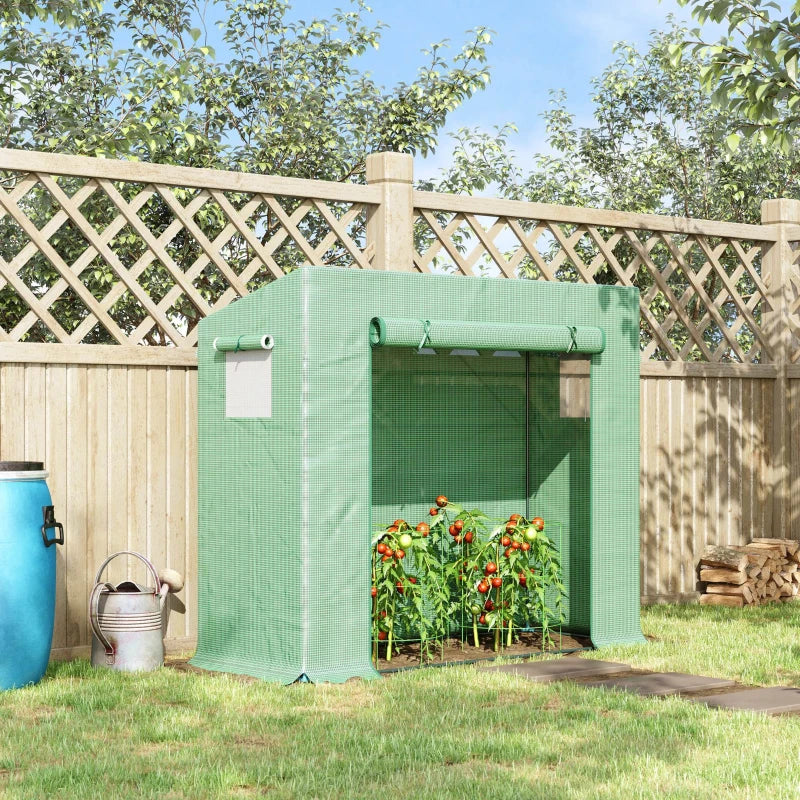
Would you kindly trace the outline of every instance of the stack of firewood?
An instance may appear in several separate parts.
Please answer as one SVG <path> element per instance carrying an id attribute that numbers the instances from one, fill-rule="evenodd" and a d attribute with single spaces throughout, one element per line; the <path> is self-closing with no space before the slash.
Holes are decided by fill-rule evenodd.
<path id="1" fill-rule="evenodd" d="M 747 604 L 759 604 L 790 601 L 800 596 L 800 541 L 766 538 L 755 538 L 748 545 L 734 546 L 708 546 L 700 560 L 699 578 L 702 583 L 703 593 L 700 598 L 701 604 L 740 607 Z"/>

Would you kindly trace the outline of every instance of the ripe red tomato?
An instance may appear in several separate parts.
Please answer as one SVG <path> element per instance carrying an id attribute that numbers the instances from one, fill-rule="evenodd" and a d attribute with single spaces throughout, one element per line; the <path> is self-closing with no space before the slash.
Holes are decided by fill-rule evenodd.
<path id="1" fill-rule="evenodd" d="M 506 526 L 506 533 L 508 534 L 512 534 L 514 533 L 516 529 L 516 525 L 513 523 L 508 523 Z"/>
<path id="2" fill-rule="evenodd" d="M 383 641 L 387 639 L 389 634 L 385 631 L 379 631 L 377 636 L 378 640 Z"/>
<path id="3" fill-rule="evenodd" d="M 512 548 L 508 547 L 504 552 L 504 556 L 508 559 L 511 555 L 513 551 Z"/>
<path id="4" fill-rule="evenodd" d="M 437 516 L 439 512 L 438 508 L 432 507 L 429 510 L 429 514 L 432 516 Z"/>
<path id="5" fill-rule="evenodd" d="M 387 547 L 385 553 L 385 555 L 391 558 L 394 554 L 394 552 L 391 548 Z"/>
<path id="6" fill-rule="evenodd" d="M 483 615 L 480 615 L 478 619 L 478 623 L 482 625 L 486 624 L 486 616 L 482 614 Z"/>
<path id="7" fill-rule="evenodd" d="M 381 560 L 382 562 L 386 562 L 391 560 L 392 556 L 386 554 L 382 556 Z"/>
<path id="8" fill-rule="evenodd" d="M 526 576 L 524 573 L 520 573 L 519 576 L 519 581 L 520 585 L 525 586 L 526 586 L 527 580 Z"/>
<path id="9" fill-rule="evenodd" d="M 379 618 L 385 619 L 387 616 L 387 612 L 386 610 L 382 610 L 379 615 L 381 617 Z"/>
<path id="10" fill-rule="evenodd" d="M 492 600 L 491 599 L 487 599 L 485 603 L 484 607 L 486 611 L 490 611 L 494 610 L 494 604 Z"/>
<path id="11" fill-rule="evenodd" d="M 396 549 L 395 554 L 396 558 L 399 560 L 404 558 L 406 554 L 404 550 L 402 549 Z"/>
<path id="12" fill-rule="evenodd" d="M 404 590 L 404 589 L 403 585 L 401 581 L 396 582 L 396 586 L 398 593 L 403 594 Z"/>
<path id="13" fill-rule="evenodd" d="M 521 544 L 520 547 L 522 551 L 526 552 L 530 550 L 530 543 L 526 541 Z"/>
<path id="14" fill-rule="evenodd" d="M 394 533 L 398 532 L 398 528 L 396 525 L 392 525 L 387 528 L 387 532 L 390 533 Z"/>
<path id="15" fill-rule="evenodd" d="M 474 538 L 474 533 L 471 531 L 467 531 L 464 535 L 464 541 L 469 544 L 473 542 Z"/>
<path id="16" fill-rule="evenodd" d="M 516 513 L 514 513 L 510 515 L 509 520 L 510 522 L 515 523 L 519 521 L 522 518 L 520 514 Z"/>
<path id="17" fill-rule="evenodd" d="M 438 495 L 435 501 L 437 505 L 441 508 L 447 506 L 448 502 L 447 496 L 442 495 Z"/>
<path id="18" fill-rule="evenodd" d="M 490 587 L 488 582 L 484 581 L 480 581 L 477 587 L 477 591 L 482 594 L 486 594 L 489 590 Z"/>
<path id="19" fill-rule="evenodd" d="M 387 550 L 387 546 L 383 542 L 379 542 L 376 547 L 376 549 L 377 553 L 381 554 L 385 554 Z"/>
<path id="20" fill-rule="evenodd" d="M 460 544 L 462 540 L 462 538 L 460 535 L 456 535 L 454 538 L 454 539 L 455 544 Z"/>
<path id="21" fill-rule="evenodd" d="M 430 527 L 427 523 L 421 522 L 416 526 L 415 530 L 420 533 L 424 536 L 428 535 L 430 531 Z"/>
<path id="22" fill-rule="evenodd" d="M 510 537 L 506 535 L 501 538 L 500 543 L 503 547 L 507 547 L 511 544 L 511 540 L 512 541 Z"/>
<path id="23" fill-rule="evenodd" d="M 415 584 L 417 583 L 417 578 L 413 576 L 409 576 L 408 579 L 410 583 Z"/>
<path id="24" fill-rule="evenodd" d="M 542 531 L 545 526 L 544 520 L 540 517 L 536 517 L 531 520 L 531 524 L 535 527 L 537 531 Z"/>
<path id="25" fill-rule="evenodd" d="M 491 575 L 497 572 L 497 564 L 493 562 L 488 562 L 484 570 L 486 576 Z"/>
<path id="26" fill-rule="evenodd" d="M 371 597 L 373 598 L 377 597 L 377 588 L 373 586 L 372 588 L 371 586 Z"/>
<path id="27" fill-rule="evenodd" d="M 454 525 L 450 525 L 448 529 L 448 531 L 451 536 L 455 536 L 458 535 L 458 532 Z"/>
<path id="28" fill-rule="evenodd" d="M 399 528 L 397 529 L 404 527 L 402 526 L 407 526 L 407 524 L 404 520 L 400 519 L 396 519 L 393 524 Z"/>
<path id="29" fill-rule="evenodd" d="M 500 588 L 502 585 L 502 580 L 503 579 L 498 576 L 495 577 L 491 579 L 491 583 L 492 587 L 496 588 Z"/>
<path id="30" fill-rule="evenodd" d="M 454 521 L 454 526 L 459 532 L 463 530 L 464 526 L 464 522 L 462 520 L 458 519 Z"/>

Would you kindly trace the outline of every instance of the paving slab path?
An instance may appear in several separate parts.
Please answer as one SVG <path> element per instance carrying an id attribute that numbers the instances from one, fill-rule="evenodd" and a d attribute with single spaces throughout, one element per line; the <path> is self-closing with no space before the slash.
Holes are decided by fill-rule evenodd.
<path id="1" fill-rule="evenodd" d="M 705 696 L 701 695 L 689 697 L 685 699 L 695 702 L 703 703 L 714 708 L 723 708 L 735 710 L 750 710 L 772 715 L 800 712 L 800 689 L 789 687 L 762 687 L 760 688 L 744 689 L 723 694 Z"/>
<path id="2" fill-rule="evenodd" d="M 631 692 L 645 696 L 681 695 L 688 701 L 703 703 L 713 708 L 756 711 L 772 715 L 800 712 L 800 689 L 789 687 L 745 687 L 731 680 L 671 672 L 664 673 L 639 671 L 627 664 L 574 657 L 564 657 L 550 660 L 517 662 L 500 666 L 494 664 L 484 669 L 515 674 L 536 682 L 549 682 L 565 680 L 577 681 L 589 687 Z"/>
<path id="3" fill-rule="evenodd" d="M 715 678 L 675 672 L 666 673 L 651 673 L 627 675 L 599 681 L 588 682 L 584 684 L 593 687 L 614 690 L 631 692 L 645 696 L 665 696 L 693 692 L 714 690 L 737 686 L 736 682 L 732 680 Z"/>
<path id="4" fill-rule="evenodd" d="M 573 657 L 565 657 L 557 659 L 536 661 L 523 661 L 500 666 L 491 666 L 486 668 L 496 671 L 514 673 L 536 682 L 547 682 L 589 677 L 598 677 L 606 675 L 611 675 L 632 671 L 630 665 L 611 662 Z"/>

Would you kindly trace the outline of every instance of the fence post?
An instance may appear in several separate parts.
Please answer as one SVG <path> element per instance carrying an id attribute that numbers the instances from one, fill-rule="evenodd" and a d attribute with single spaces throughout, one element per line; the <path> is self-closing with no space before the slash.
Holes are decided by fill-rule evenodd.
<path id="1" fill-rule="evenodd" d="M 366 157 L 366 184 L 380 186 L 382 195 L 380 205 L 369 208 L 366 228 L 367 246 L 373 248 L 371 267 L 380 270 L 413 271 L 413 158 L 409 154 L 390 152 L 379 152 Z"/>
<path id="2" fill-rule="evenodd" d="M 772 533 L 765 534 L 783 538 L 791 538 L 790 499 L 791 452 L 789 445 L 790 433 L 789 416 L 790 388 L 787 371 L 791 363 L 792 335 L 790 325 L 792 294 L 790 275 L 795 256 L 789 237 L 788 227 L 800 225 L 800 201 L 780 198 L 762 201 L 761 208 L 762 223 L 774 227 L 778 235 L 777 241 L 766 250 L 762 263 L 763 276 L 768 288 L 771 310 L 766 314 L 765 324 L 772 352 L 772 362 L 777 369 L 773 398 L 771 440 L 769 444 L 771 463 L 769 474 L 772 493 Z"/>

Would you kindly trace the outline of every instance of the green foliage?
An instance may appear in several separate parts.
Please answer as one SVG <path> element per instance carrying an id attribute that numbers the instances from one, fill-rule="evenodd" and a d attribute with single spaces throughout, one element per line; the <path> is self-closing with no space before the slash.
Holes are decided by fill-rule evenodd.
<path id="1" fill-rule="evenodd" d="M 698 55 L 676 60 L 671 56 L 689 32 L 674 24 L 669 29 L 653 34 L 645 53 L 624 42 L 615 47 L 616 58 L 593 83 L 594 125 L 577 128 L 563 91 L 551 93 L 551 107 L 544 114 L 549 152 L 534 154 L 529 165 L 521 165 L 507 143 L 514 126 L 506 126 L 490 133 L 466 129 L 457 132 L 454 162 L 440 177 L 426 185 L 430 190 L 471 192 L 489 187 L 506 197 L 532 201 L 755 223 L 760 222 L 760 203 L 763 198 L 800 195 L 800 159 L 759 141 L 743 140 L 734 152 L 719 135 L 732 133 L 740 121 L 729 112 L 718 109 L 702 85 L 710 62 Z"/>
<path id="2" fill-rule="evenodd" d="M 349 10 L 338 10 L 330 17 L 292 23 L 287 17 L 291 5 L 283 0 L 225 0 L 211 5 L 197 0 L 116 0 L 111 10 L 97 0 L 79 0 L 67 4 L 19 2 L 6 6 L 0 17 L 0 125 L 5 132 L 4 146 L 222 168 L 341 181 L 363 171 L 365 154 L 386 149 L 424 154 L 432 152 L 447 114 L 488 83 L 486 52 L 492 36 L 486 28 L 477 29 L 449 62 L 444 56 L 445 42 L 432 45 L 416 79 L 387 91 L 353 66 L 353 60 L 380 43 L 381 23 L 371 24 L 363 0 L 354 0 Z M 216 23 L 222 32 L 226 52 L 219 59 L 208 43 L 208 29 Z M 49 25 L 35 30 L 31 17 L 48 20 Z"/>
<path id="3" fill-rule="evenodd" d="M 676 63 L 688 54 L 700 54 L 705 60 L 702 76 L 703 86 L 713 93 L 714 102 L 727 109 L 736 122 L 736 132 L 726 140 L 732 150 L 740 143 L 739 135 L 774 145 L 787 154 L 791 151 L 800 117 L 800 85 L 798 81 L 798 61 L 800 57 L 800 7 L 794 2 L 786 13 L 778 3 L 761 0 L 679 0 L 680 4 L 690 6 L 694 17 L 702 24 L 710 21 L 726 26 L 726 32 L 714 43 L 702 41 L 699 29 L 693 32 L 694 38 L 674 43 L 670 54 Z"/>

